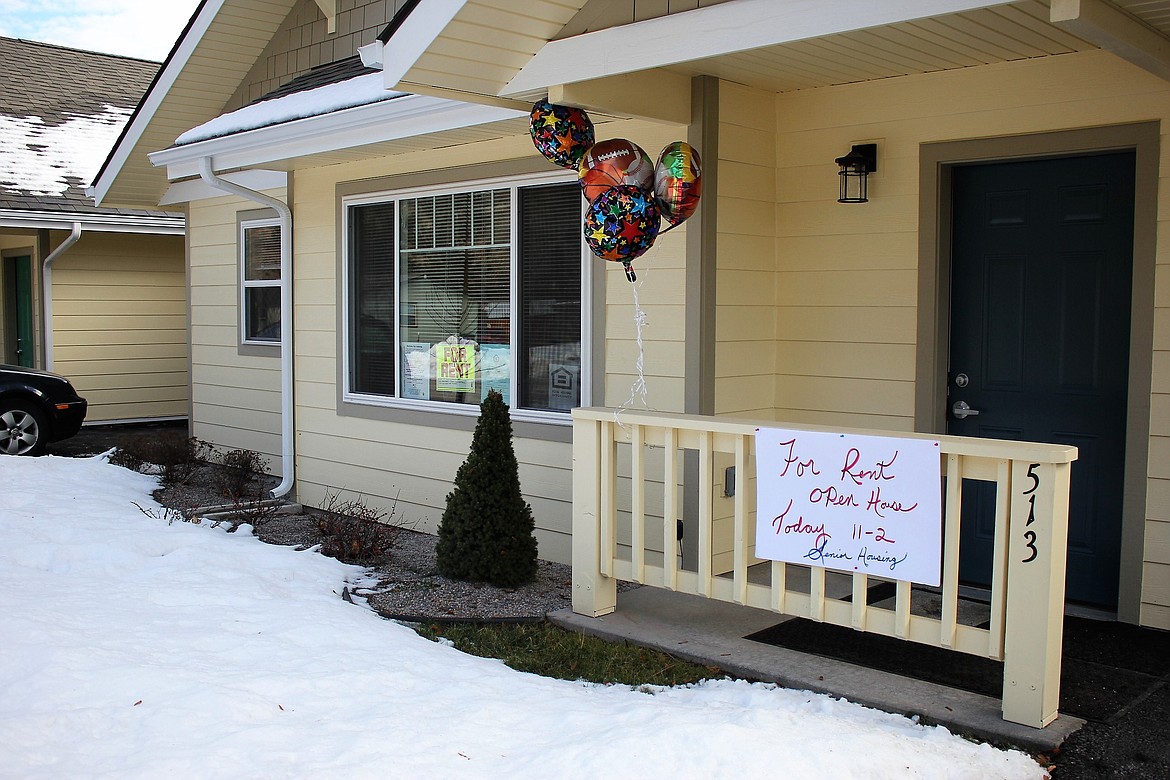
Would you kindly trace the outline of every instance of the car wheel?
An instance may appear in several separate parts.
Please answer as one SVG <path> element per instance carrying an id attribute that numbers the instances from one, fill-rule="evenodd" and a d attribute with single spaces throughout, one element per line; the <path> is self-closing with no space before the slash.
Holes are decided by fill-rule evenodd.
<path id="1" fill-rule="evenodd" d="M 45 449 L 47 430 L 42 413 L 25 403 L 6 404 L 0 401 L 0 454 L 17 455 L 38 455 Z"/>

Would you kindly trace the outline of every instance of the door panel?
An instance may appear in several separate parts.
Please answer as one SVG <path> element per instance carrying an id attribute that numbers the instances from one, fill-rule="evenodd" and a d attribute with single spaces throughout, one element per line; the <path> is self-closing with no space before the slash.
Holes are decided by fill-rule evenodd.
<path id="1" fill-rule="evenodd" d="M 952 434 L 1075 444 L 1081 452 L 1072 470 L 1068 583 L 1068 599 L 1113 608 L 1117 599 L 1128 374 L 1133 228 L 1134 154 L 1120 153 L 954 167 L 951 330 L 948 408 L 963 400 L 979 414 L 960 419 L 951 413 L 947 430 Z M 961 532 L 961 578 L 969 584 L 984 585 L 990 580 L 991 540 L 987 514 L 994 505 L 993 487 L 968 481 L 964 485 L 964 512 L 974 513 Z"/>
<path id="2" fill-rule="evenodd" d="M 32 368 L 35 360 L 34 337 L 33 296 L 31 262 L 31 256 L 5 258 L 3 262 L 3 290 L 6 315 L 5 329 L 8 335 L 4 358 L 4 362 Z"/>

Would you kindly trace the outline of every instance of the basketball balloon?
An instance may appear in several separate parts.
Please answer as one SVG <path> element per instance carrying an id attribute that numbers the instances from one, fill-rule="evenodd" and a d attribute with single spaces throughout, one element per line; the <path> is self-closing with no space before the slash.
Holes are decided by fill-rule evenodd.
<path id="1" fill-rule="evenodd" d="M 587 114 L 580 109 L 552 104 L 545 100 L 535 102 L 530 115 L 530 134 L 538 151 L 553 163 L 565 168 L 577 168 L 582 158 L 594 142 L 594 127 Z"/>
<path id="2" fill-rule="evenodd" d="M 692 215 L 698 205 L 702 189 L 701 160 L 696 150 L 686 142 L 676 141 L 666 146 L 662 151 L 655 166 L 654 175 L 654 189 L 655 201 L 662 216 L 673 227 Z"/>
<path id="3" fill-rule="evenodd" d="M 652 198 L 646 190 L 630 185 L 620 185 L 607 188 L 590 203 L 584 219 L 583 231 L 587 243 L 594 254 L 603 259 L 627 264 L 647 251 L 653 244 L 659 232 L 660 216 Z"/>
<path id="4" fill-rule="evenodd" d="M 578 173 L 584 196 L 591 203 L 609 188 L 622 185 L 628 185 L 652 191 L 654 178 L 654 166 L 647 154 L 636 144 L 624 139 L 612 139 L 596 143 L 586 151 L 579 165 Z"/>

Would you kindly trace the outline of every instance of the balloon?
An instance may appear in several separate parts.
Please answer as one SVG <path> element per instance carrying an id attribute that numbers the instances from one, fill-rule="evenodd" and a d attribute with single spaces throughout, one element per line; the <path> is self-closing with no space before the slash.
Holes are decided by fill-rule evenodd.
<path id="1" fill-rule="evenodd" d="M 584 196 L 591 202 L 612 186 L 631 185 L 648 191 L 653 188 L 654 167 L 648 155 L 637 145 L 628 140 L 619 138 L 598 142 L 588 149 L 579 165 L 578 173 Z"/>
<path id="2" fill-rule="evenodd" d="M 586 152 L 594 143 L 594 127 L 587 114 L 580 109 L 552 104 L 545 100 L 535 102 L 531 112 L 530 134 L 538 151 L 554 164 L 567 168 L 576 168 Z"/>
<path id="3" fill-rule="evenodd" d="M 606 260 L 622 262 L 627 265 L 650 248 L 659 232 L 660 219 L 658 211 L 649 192 L 630 185 L 619 185 L 608 189 L 592 201 L 586 212 L 583 228 L 585 239 L 594 254 Z"/>
<path id="4" fill-rule="evenodd" d="M 654 168 L 654 191 L 656 204 L 663 218 L 674 227 L 692 215 L 698 205 L 702 190 L 701 161 L 699 154 L 691 145 L 681 141 L 669 143 L 662 151 Z"/>

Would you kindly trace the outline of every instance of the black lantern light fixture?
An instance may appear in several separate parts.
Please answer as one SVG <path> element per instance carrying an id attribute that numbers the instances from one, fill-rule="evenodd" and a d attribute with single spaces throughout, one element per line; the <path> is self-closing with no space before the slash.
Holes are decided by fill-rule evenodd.
<path id="1" fill-rule="evenodd" d="M 840 168 L 840 195 L 837 202 L 844 203 L 864 203 L 868 201 L 868 175 L 876 170 L 876 144 L 854 144 L 849 153 L 834 160 Z"/>

